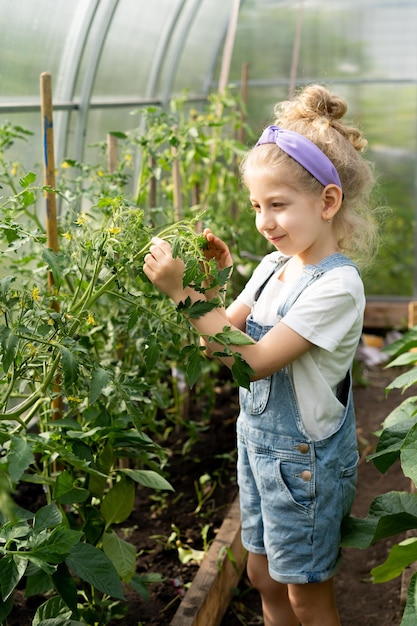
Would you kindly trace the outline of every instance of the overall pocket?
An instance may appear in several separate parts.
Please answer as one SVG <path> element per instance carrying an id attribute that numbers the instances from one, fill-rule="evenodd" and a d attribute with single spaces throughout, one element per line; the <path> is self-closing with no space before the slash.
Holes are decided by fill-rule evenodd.
<path id="1" fill-rule="evenodd" d="M 257 415 L 261 414 L 266 408 L 269 398 L 271 386 L 271 376 L 267 377 L 250 383 L 250 390 L 240 388 L 239 397 L 240 395 L 240 406 L 247 414 Z"/>
<path id="2" fill-rule="evenodd" d="M 349 516 L 352 508 L 355 497 L 356 492 L 357 474 L 357 467 L 359 458 L 358 454 L 358 458 L 355 464 L 345 468 L 341 471 L 341 475 L 340 477 L 342 490 L 343 504 L 343 512 L 344 516 Z"/>

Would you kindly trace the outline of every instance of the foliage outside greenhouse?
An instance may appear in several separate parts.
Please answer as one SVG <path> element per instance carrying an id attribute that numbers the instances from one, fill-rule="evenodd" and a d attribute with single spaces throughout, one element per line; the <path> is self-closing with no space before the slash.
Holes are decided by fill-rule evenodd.
<path id="1" fill-rule="evenodd" d="M 123 619 L 123 583 L 146 597 L 148 585 L 159 580 L 157 572 L 140 577 L 136 572 L 137 547 L 116 533 L 115 526 L 127 520 L 133 509 L 136 489 L 171 490 L 163 436 L 178 423 L 186 424 L 191 441 L 198 436 L 199 423 L 188 422 L 183 413 L 184 394 L 191 393 L 209 416 L 213 401 L 213 376 L 218 375 L 216 362 L 207 360 L 192 327 L 184 330 L 183 310 L 176 309 L 151 286 L 140 268 L 154 233 L 171 241 L 175 253 L 186 261 L 184 281 L 204 293 L 206 281 L 222 287 L 229 276 L 205 261 L 201 228 L 207 223 L 231 243 L 241 271 L 231 280 L 236 291 L 252 263 L 247 253 L 263 254 L 241 207 L 247 202 L 239 185 L 238 166 L 244 147 L 235 137 L 242 124 L 239 103 L 229 94 L 213 97 L 204 113 L 188 110 L 183 100 L 172 101 L 169 114 L 153 106 L 143 111 L 140 126 L 130 132 L 116 132 L 120 155 L 114 171 L 107 171 L 105 142 L 96 146 L 98 161 L 93 165 L 68 160 L 62 164 L 55 193 L 61 204 L 58 253 L 49 249 L 39 206 L 41 195 L 52 191 L 38 182 L 35 174 L 8 160 L 8 147 L 15 141 L 30 141 L 30 133 L 8 123 L 0 129 L 2 198 L 0 308 L 1 315 L 0 442 L 2 453 L 0 461 L 0 574 L 2 598 L 0 622 L 5 623 L 13 607 L 13 591 L 24 583 L 27 596 L 47 593 L 51 596 L 35 613 L 33 625 L 55 618 L 54 624 L 105 624 L 111 619 Z M 397 492 L 377 497 L 366 520 L 351 518 L 345 530 L 344 546 L 364 548 L 387 536 L 417 527 L 417 495 Z M 416 397 L 406 400 L 385 422 L 373 461 L 382 472 L 400 457 L 404 473 L 416 483 Z M 398 575 L 417 558 L 415 538 L 396 545 L 387 561 L 372 571 L 376 583 Z M 234 382 L 246 387 L 250 373 L 246 364 L 229 348 L 237 339 L 228 328 L 215 339 L 224 346 L 224 354 L 234 356 Z M 391 365 L 415 365 L 416 329 L 388 349 L 391 356 L 400 355 Z M 26 485 L 41 485 L 47 502 L 31 513 L 18 504 L 18 493 Z M 416 577 L 412 578 L 402 626 L 416 623 Z M 414 367 L 391 384 L 405 389 L 417 381 Z M 203 304 L 193 315 L 203 314 L 219 301 Z M 141 165 L 135 180 L 134 171 L 136 161 Z"/>

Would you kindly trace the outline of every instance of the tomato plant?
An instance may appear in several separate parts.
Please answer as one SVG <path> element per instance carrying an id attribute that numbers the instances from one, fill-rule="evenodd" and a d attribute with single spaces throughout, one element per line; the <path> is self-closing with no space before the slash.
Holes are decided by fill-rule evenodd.
<path id="1" fill-rule="evenodd" d="M 66 161 L 55 192 L 61 203 L 59 221 L 59 251 L 49 249 L 39 206 L 45 187 L 38 184 L 35 174 L 7 161 L 7 148 L 14 140 L 28 138 L 23 130 L 6 124 L 1 130 L 0 179 L 5 195 L 1 197 L 0 359 L 0 622 L 4 622 L 13 607 L 13 590 L 25 580 L 27 596 L 48 593 L 51 597 L 39 608 L 33 623 L 58 616 L 67 623 L 103 624 L 123 614 L 123 584 L 145 594 L 147 585 L 158 578 L 156 572 L 146 578 L 136 575 L 136 547 L 117 535 L 116 526 L 127 520 L 134 507 L 136 488 L 171 489 L 162 436 L 171 420 L 185 418 L 179 415 L 178 387 L 173 373 L 178 371 L 192 391 L 209 396 L 215 365 L 207 362 L 195 331 L 186 319 L 191 305 L 185 301 L 177 308 L 153 288 L 141 269 L 153 234 L 166 238 L 185 263 L 184 280 L 203 293 L 205 283 L 222 291 L 229 274 L 206 262 L 199 225 L 216 215 L 220 223 L 236 188 L 236 175 L 228 172 L 220 177 L 219 150 L 223 145 L 222 158 L 239 150 L 237 142 L 221 137 L 220 129 L 233 118 L 215 119 L 210 113 L 181 126 L 182 120 L 154 110 L 146 112 L 147 131 L 118 134 L 123 152 L 116 170 L 108 173 L 100 160 L 95 166 Z M 239 384 L 248 384 L 248 367 L 230 348 L 232 336 L 226 327 L 218 338 L 226 354 L 235 358 L 234 375 Z M 44 493 L 42 506 L 32 511 L 21 505 L 18 494 L 26 487 Z M 142 163 L 137 188 L 129 194 L 134 169 L 129 158 L 139 148 Z M 193 306 L 193 315 L 201 315 L 222 302 L 203 300 Z M 147 197 L 145 184 L 158 180 L 159 207 Z M 180 182 L 174 195 L 171 171 L 177 162 L 180 166 Z M 199 201 L 188 210 L 188 202 L 192 195 Z M 195 193 L 205 180 L 203 198 Z"/>

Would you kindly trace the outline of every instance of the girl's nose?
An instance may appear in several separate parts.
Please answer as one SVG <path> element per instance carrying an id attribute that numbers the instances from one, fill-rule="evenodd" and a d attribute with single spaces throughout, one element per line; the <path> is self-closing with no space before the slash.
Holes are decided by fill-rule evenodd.
<path id="1" fill-rule="evenodd" d="M 258 228 L 262 229 L 263 230 L 270 230 L 274 228 L 275 227 L 275 223 L 272 216 L 269 211 L 261 210 L 257 215 L 257 222 Z"/>

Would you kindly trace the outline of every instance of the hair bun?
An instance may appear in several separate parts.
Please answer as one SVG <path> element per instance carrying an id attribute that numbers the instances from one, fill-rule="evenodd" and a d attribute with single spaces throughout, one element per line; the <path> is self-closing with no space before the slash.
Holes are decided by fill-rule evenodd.
<path id="1" fill-rule="evenodd" d="M 313 84 L 304 88 L 291 100 L 281 102 L 276 105 L 274 112 L 276 125 L 304 134 L 313 141 L 316 133 L 326 133 L 331 129 L 339 133 L 352 144 L 355 150 L 363 151 L 367 144 L 360 131 L 342 120 L 347 111 L 347 104 L 343 98 L 330 92 L 326 87 L 317 84 Z"/>

